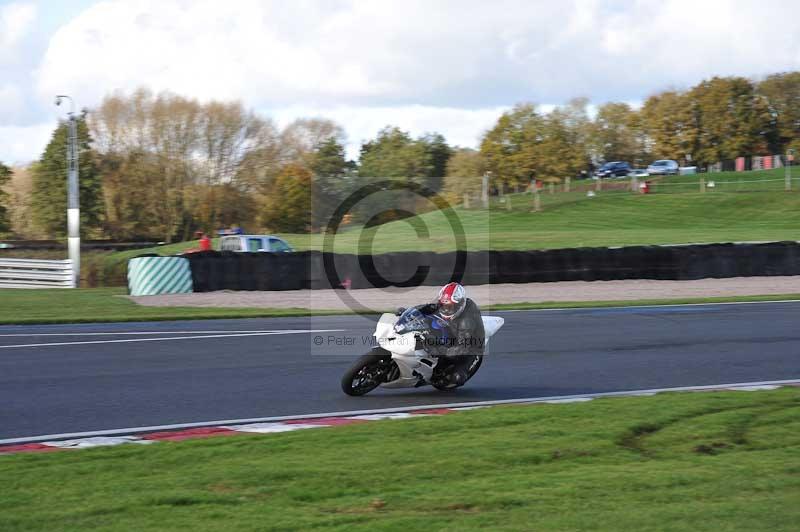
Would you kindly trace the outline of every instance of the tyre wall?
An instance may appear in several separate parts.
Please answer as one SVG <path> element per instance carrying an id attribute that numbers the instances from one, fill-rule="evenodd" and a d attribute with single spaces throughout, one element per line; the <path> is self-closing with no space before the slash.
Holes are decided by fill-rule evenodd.
<path id="1" fill-rule="evenodd" d="M 796 242 L 774 242 L 757 244 L 719 244 L 676 246 L 637 246 L 617 248 L 587 248 L 521 251 L 488 251 L 437 253 L 427 252 L 403 252 L 374 255 L 335 254 L 312 251 L 289 253 L 242 253 L 207 251 L 184 255 L 190 263 L 194 292 L 224 290 L 296 290 L 301 289 L 410 287 L 424 285 L 441 285 L 453 280 L 470 285 L 480 284 L 641 279 L 684 280 L 749 276 L 800 275 L 800 245 Z"/>

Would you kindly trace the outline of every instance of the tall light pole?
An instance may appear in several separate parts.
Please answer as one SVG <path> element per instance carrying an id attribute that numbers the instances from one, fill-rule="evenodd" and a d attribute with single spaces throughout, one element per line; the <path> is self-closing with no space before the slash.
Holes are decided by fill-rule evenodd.
<path id="1" fill-rule="evenodd" d="M 69 95 L 57 95 L 54 102 L 58 107 L 64 99 L 69 99 L 70 105 L 68 128 L 67 165 L 68 169 L 67 180 L 67 211 L 68 245 L 68 257 L 72 263 L 73 281 L 74 288 L 79 286 L 80 272 L 80 215 L 79 200 L 78 167 L 77 119 L 74 107 L 74 101 Z"/>

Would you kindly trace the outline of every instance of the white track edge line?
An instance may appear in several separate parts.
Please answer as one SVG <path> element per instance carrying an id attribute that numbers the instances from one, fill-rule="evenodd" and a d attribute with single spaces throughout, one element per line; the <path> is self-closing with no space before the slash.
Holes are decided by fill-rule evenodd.
<path id="1" fill-rule="evenodd" d="M 81 345 L 123 343 L 149 342 L 162 341 L 187 340 L 208 339 L 238 337 L 246 337 L 275 335 L 298 334 L 306 334 L 326 332 L 343 332 L 343 329 L 323 329 L 313 330 L 292 330 L 261 332 L 257 333 L 233 334 L 202 335 L 155 338 L 142 338 L 103 340 L 43 343 L 29 344 L 0 345 L 0 349 L 27 348 L 38 347 Z"/>
<path id="2" fill-rule="evenodd" d="M 56 336 L 105 336 L 128 335 L 156 335 L 179 334 L 240 334 L 251 333 L 274 332 L 282 332 L 290 329 L 272 329 L 266 330 L 262 329 L 260 330 L 234 330 L 182 331 L 134 331 L 112 332 L 77 332 L 55 333 L 24 333 L 0 334 L 0 337 L 36 337 L 41 336 L 45 337 Z"/>
<path id="3" fill-rule="evenodd" d="M 569 399 L 619 397 L 669 392 L 696 391 L 759 386 L 796 384 L 800 383 L 800 379 L 790 379 L 786 380 L 762 381 L 678 387 L 632 390 L 569 395 L 470 402 L 407 406 L 381 409 L 346 411 L 310 414 L 302 414 L 279 416 L 198 422 L 81 432 L 45 435 L 4 439 L 0 439 L 0 445 L 30 443 L 52 440 L 59 440 L 98 436 L 123 435 L 203 427 L 215 427 L 219 426 L 307 419 L 315 419 L 331 417 L 344 417 L 387 413 L 410 412 L 433 409 L 448 409 L 479 406 L 490 406 L 512 404 L 527 404 Z"/>
<path id="4" fill-rule="evenodd" d="M 644 309 L 670 307 L 690 307 L 711 306 L 734 305 L 749 305 L 779 303 L 800 303 L 800 299 L 788 299 L 786 300 L 750 301 L 746 301 L 695 303 L 668 303 L 662 304 L 640 305 L 602 306 L 585 306 L 565 307 L 522 309 L 494 309 L 490 308 L 485 312 L 537 312 L 560 311 L 601 310 L 636 309 Z M 492 305 L 487 305 L 487 307 L 492 307 Z"/>

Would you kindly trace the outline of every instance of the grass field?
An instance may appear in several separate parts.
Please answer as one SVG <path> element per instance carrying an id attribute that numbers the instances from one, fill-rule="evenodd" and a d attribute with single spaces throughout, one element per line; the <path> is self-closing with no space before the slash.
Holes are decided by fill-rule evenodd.
<path id="1" fill-rule="evenodd" d="M 436 416 L 259 436 L 234 436 L 182 442 L 0 457 L 0 528 L 5 532 L 67 530 L 141 531 L 189 529 L 197 531 L 326 530 L 576 530 L 643 531 L 796 530 L 800 517 L 800 388 L 786 388 L 774 391 L 662 394 L 653 397 L 600 399 L 585 403 L 490 408 Z"/>
<path id="2" fill-rule="evenodd" d="M 669 184 L 685 184 L 690 189 L 679 194 L 660 193 L 641 195 L 615 190 L 602 191 L 592 198 L 588 198 L 585 191 L 550 194 L 545 191 L 540 195 L 543 211 L 538 213 L 531 212 L 533 198 L 528 193 L 507 196 L 512 206 L 511 210 L 494 198 L 491 211 L 456 209 L 469 249 L 551 249 L 556 248 L 741 241 L 800 240 L 800 184 L 790 193 L 783 192 L 783 169 L 759 172 L 706 174 L 702 178 L 720 183 L 756 182 L 729 187 L 720 186 L 702 195 L 697 184 L 702 176 L 679 176 L 660 179 L 659 184 L 665 192 Z M 412 223 L 400 221 L 363 231 L 358 226 L 344 231 L 336 237 L 335 250 L 345 252 L 381 252 L 415 250 L 445 251 L 454 249 L 456 241 L 449 223 L 441 213 L 433 212 L 418 217 L 430 233 L 428 238 L 419 238 Z M 297 249 L 323 249 L 322 235 L 282 234 Z M 197 244 L 192 242 L 152 250 L 168 254 Z M 143 252 L 143 250 L 113 254 L 120 258 L 127 258 Z M 359 241 L 374 236 L 372 248 L 359 245 Z M 585 181 L 572 186 L 587 186 Z"/>
<path id="3" fill-rule="evenodd" d="M 169 307 L 143 307 L 123 297 L 126 292 L 123 288 L 69 289 L 0 289 L 0 324 L 69 323 L 94 322 L 153 321 L 170 320 L 225 318 L 267 317 L 309 315 L 307 310 L 297 309 L 225 308 Z"/>

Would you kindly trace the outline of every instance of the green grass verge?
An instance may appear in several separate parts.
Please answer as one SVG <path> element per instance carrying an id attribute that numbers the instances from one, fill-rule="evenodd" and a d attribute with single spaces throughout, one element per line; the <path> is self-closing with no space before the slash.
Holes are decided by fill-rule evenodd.
<path id="1" fill-rule="evenodd" d="M 127 292 L 122 288 L 98 288 L 73 290 L 59 289 L 30 290 L 26 289 L 0 289 L 0 324 L 72 323 L 181 320 L 194 319 L 268 317 L 300 316 L 336 313 L 323 311 L 313 312 L 303 309 L 233 308 L 167 307 L 147 307 L 139 305 L 121 296 Z"/>
<path id="2" fill-rule="evenodd" d="M 237 436 L 143 446 L 132 445 L 76 451 L 0 457 L 0 524 L 4 532 L 40 530 L 140 531 L 189 529 L 197 531 L 240 530 L 577 530 L 644 531 L 795 530 L 800 519 L 800 415 L 800 388 L 786 388 L 774 391 L 662 394 L 653 397 L 601 399 L 586 403 L 488 408 L 445 415 L 258 436 Z"/>
<path id="3" fill-rule="evenodd" d="M 121 296 L 127 292 L 121 288 L 98 288 L 73 290 L 55 289 L 29 290 L 19 289 L 0 289 L 0 324 L 29 324 L 152 321 L 207 319 L 228 319 L 258 317 L 277 317 L 350 314 L 349 311 L 329 310 L 250 308 L 176 307 L 147 307 L 139 305 Z M 483 306 L 483 310 L 515 310 L 569 308 L 627 307 L 657 305 L 800 300 L 800 293 L 778 295 L 632 300 L 553 302 L 531 302 Z M 396 310 L 390 307 L 387 311 Z"/>
<path id="4" fill-rule="evenodd" d="M 782 182 L 772 183 L 776 179 L 782 179 L 783 169 L 772 171 L 709 174 L 701 177 L 721 183 L 738 183 L 732 187 L 719 187 L 712 192 L 687 191 L 681 186 L 672 187 L 678 193 L 632 194 L 628 191 L 605 190 L 588 199 L 585 191 L 551 194 L 541 193 L 543 212 L 531 213 L 532 201 L 530 194 L 507 195 L 512 207 L 510 211 L 495 198 L 490 211 L 455 209 L 467 240 L 466 247 L 475 250 L 543 249 L 710 242 L 800 240 L 800 191 L 784 192 Z M 449 251 L 457 247 L 448 221 L 440 212 L 432 212 L 410 220 L 399 221 L 362 231 L 361 227 L 353 227 L 340 233 L 335 242 L 336 251 L 375 253 L 422 250 Z M 324 239 L 318 234 L 282 234 L 297 250 L 322 249 Z M 109 260 L 126 259 L 144 252 L 175 253 L 185 248 L 198 246 L 195 241 L 162 247 L 111 254 Z M 671 191 L 667 184 L 695 187 L 701 176 L 658 178 L 662 190 Z M 429 231 L 429 237 L 419 238 L 414 225 L 422 221 Z M 369 249 L 359 248 L 359 240 L 375 237 Z M 739 185 L 739 180 L 756 182 Z"/>

